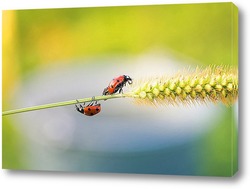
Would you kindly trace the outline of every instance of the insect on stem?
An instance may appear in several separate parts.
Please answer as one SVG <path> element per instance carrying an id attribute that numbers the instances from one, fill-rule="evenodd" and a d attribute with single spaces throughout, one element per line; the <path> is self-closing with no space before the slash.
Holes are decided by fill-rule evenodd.
<path id="1" fill-rule="evenodd" d="M 2 112 L 2 116 L 26 112 L 57 107 L 70 105 L 80 103 L 92 102 L 117 98 L 122 98 L 126 97 L 133 98 L 140 104 L 166 105 L 191 104 L 197 104 L 209 102 L 217 103 L 221 102 L 227 106 L 232 105 L 238 98 L 238 69 L 228 66 L 209 66 L 202 69 L 197 67 L 194 71 L 187 70 L 174 76 L 165 76 L 141 80 L 132 83 L 132 79 L 129 76 L 123 75 L 113 79 L 110 83 L 108 87 L 104 89 L 102 96 L 97 96 L 86 98 L 61 102 L 53 103 L 6 111 Z M 130 84 L 130 89 L 127 93 L 115 94 L 115 93 L 120 91 L 121 92 L 126 83 Z"/>
<path id="2" fill-rule="evenodd" d="M 78 103 L 82 103 L 89 102 L 93 101 L 93 97 L 89 97 L 91 98 L 86 98 L 74 100 L 60 102 L 47 104 L 35 106 L 23 108 L 11 110 L 5 111 L 2 112 L 2 116 L 3 116 L 20 113 L 45 109 L 58 107 L 62 106 L 73 105 Z M 97 101 L 110 99 L 119 98 L 125 97 L 125 95 L 121 94 L 115 94 L 115 95 L 97 96 L 96 95 L 94 99 Z"/>

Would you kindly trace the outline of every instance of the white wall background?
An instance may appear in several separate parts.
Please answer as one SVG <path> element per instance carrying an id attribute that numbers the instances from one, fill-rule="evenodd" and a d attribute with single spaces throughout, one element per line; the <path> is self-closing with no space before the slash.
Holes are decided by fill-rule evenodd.
<path id="1" fill-rule="evenodd" d="M 249 56 L 249 37 L 246 35 L 250 33 L 249 29 L 250 9 L 248 1 L 240 0 L 234 0 L 233 2 L 239 7 L 239 16 L 240 28 L 239 26 L 240 44 L 239 48 L 240 55 L 239 59 L 241 64 L 240 69 L 240 115 L 240 132 L 239 140 L 240 144 L 239 153 L 239 172 L 235 177 L 231 178 L 203 177 L 177 176 L 142 175 L 117 174 L 83 173 L 67 173 L 23 171 L 16 171 L 0 170 L 0 188 L 5 188 L 9 189 L 16 188 L 23 188 L 27 189 L 32 188 L 58 188 L 62 189 L 69 188 L 102 188 L 106 187 L 110 189 L 115 188 L 141 188 L 145 189 L 150 188 L 168 188 L 203 189 L 210 188 L 208 189 L 238 188 L 236 189 L 246 188 L 250 181 L 250 165 L 249 161 L 250 157 L 250 139 L 249 135 L 250 127 L 249 119 L 247 119 L 248 105 L 250 105 L 249 101 L 246 97 L 250 96 L 246 81 L 250 80 L 248 72 L 250 63 Z M 187 3 L 217 2 L 219 1 L 199 0 L 188 1 L 180 0 L 107 0 L 103 1 L 99 0 L 84 1 L 78 0 L 63 0 L 57 1 L 45 0 L 41 1 L 21 0 L 0 0 L 0 10 L 13 9 L 48 8 L 75 7 L 101 6 L 126 5 L 166 4 Z M 2 15 L 0 15 L 0 24 L 2 28 Z M 222 2 L 229 2 L 227 1 L 219 0 Z M 0 55 L 2 58 L 2 49 Z M 1 37 L 0 42 L 3 42 Z M 2 158 L 1 154 L 0 161 Z"/>

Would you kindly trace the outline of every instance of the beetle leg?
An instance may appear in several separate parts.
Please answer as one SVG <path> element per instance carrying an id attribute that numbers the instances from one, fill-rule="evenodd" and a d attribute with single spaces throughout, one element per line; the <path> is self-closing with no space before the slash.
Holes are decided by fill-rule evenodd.
<path id="1" fill-rule="evenodd" d="M 104 88 L 102 95 L 103 94 L 104 95 L 108 95 L 108 87 Z"/>
<path id="2" fill-rule="evenodd" d="M 119 88 L 118 92 L 123 94 L 123 89 L 121 88 L 123 87 Z"/>
<path id="3" fill-rule="evenodd" d="M 85 102 L 83 102 L 81 106 L 80 102 L 76 99 L 77 103 L 79 103 L 79 106 L 83 108 L 83 107 L 85 104 Z M 83 105 L 83 106 L 82 107 L 82 105 Z"/>
<path id="4" fill-rule="evenodd" d="M 76 104 L 75 106 L 77 111 L 81 113 L 84 113 L 84 109 L 80 104 L 79 108 Z"/>
<path id="5" fill-rule="evenodd" d="M 92 100 L 87 106 L 88 108 L 88 106 L 92 106 L 93 104 Z"/>
<path id="6" fill-rule="evenodd" d="M 75 104 L 76 110 L 80 112 L 80 108 L 76 105 Z"/>

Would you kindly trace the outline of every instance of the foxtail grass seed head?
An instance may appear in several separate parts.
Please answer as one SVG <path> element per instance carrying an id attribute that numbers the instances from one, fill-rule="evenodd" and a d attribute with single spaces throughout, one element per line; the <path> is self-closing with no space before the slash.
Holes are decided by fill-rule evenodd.
<path id="1" fill-rule="evenodd" d="M 138 80 L 133 83 L 130 91 L 128 94 L 136 99 L 137 102 L 142 103 L 148 103 L 156 105 L 167 104 L 177 105 L 180 104 L 189 104 L 193 103 L 196 104 L 202 102 L 211 102 L 215 103 L 220 102 L 228 106 L 232 105 L 238 97 L 238 69 L 228 66 L 210 66 L 202 69 L 197 67 L 194 71 L 184 71 L 183 74 L 179 73 L 178 75 L 172 76 L 164 76 L 141 80 L 142 81 Z"/>

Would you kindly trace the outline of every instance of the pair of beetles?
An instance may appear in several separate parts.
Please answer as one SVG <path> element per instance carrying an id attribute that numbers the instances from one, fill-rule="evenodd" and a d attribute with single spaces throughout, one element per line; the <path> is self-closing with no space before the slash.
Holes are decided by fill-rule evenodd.
<path id="1" fill-rule="evenodd" d="M 128 83 L 128 84 L 132 84 L 132 80 L 129 76 L 125 75 L 122 75 L 115 78 L 109 83 L 108 87 L 106 87 L 103 91 L 103 95 L 109 95 L 117 93 L 117 92 L 120 93 L 123 91 L 123 87 Z M 101 110 L 101 104 L 96 101 L 94 103 L 94 96 L 91 102 L 86 106 L 82 106 L 81 103 L 79 106 L 75 105 L 76 106 L 76 110 L 83 114 L 87 116 L 92 116 L 98 114 Z"/>

